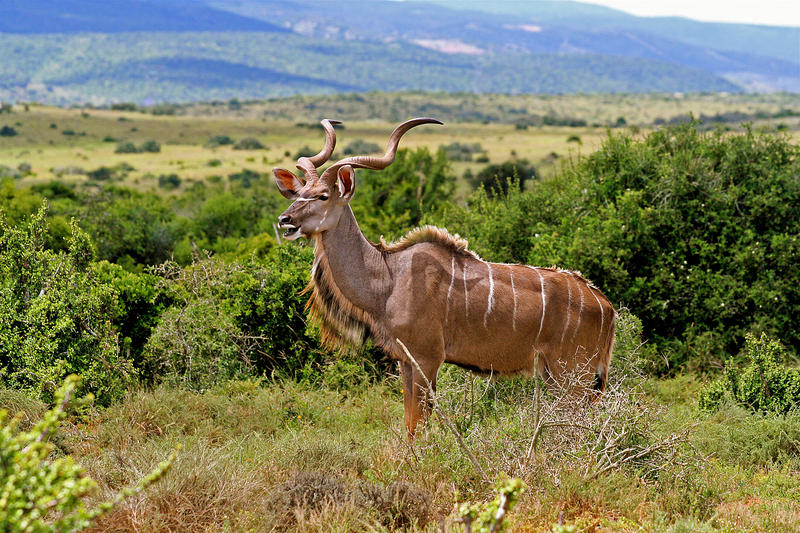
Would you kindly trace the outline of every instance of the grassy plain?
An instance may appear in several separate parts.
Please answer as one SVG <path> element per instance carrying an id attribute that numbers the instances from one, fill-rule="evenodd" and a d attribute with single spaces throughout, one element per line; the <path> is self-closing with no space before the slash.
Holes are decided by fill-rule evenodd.
<path id="1" fill-rule="evenodd" d="M 800 96 L 789 93 L 761 94 L 709 94 L 655 93 L 589 95 L 585 94 L 492 94 L 416 92 L 386 93 L 375 93 L 315 96 L 296 96 L 288 98 L 246 101 L 241 109 L 231 110 L 227 101 L 181 105 L 178 112 L 196 116 L 232 116 L 292 120 L 308 120 L 333 117 L 345 120 L 382 120 L 392 122 L 403 120 L 410 116 L 433 116 L 448 122 L 489 122 L 512 123 L 533 115 L 583 119 L 590 125 L 613 125 L 622 116 L 629 125 L 648 126 L 658 119 L 668 120 L 673 117 L 692 113 L 697 117 L 703 114 L 710 116 L 734 111 L 748 114 L 777 112 L 785 109 L 800 110 Z"/>
<path id="2" fill-rule="evenodd" d="M 317 150 L 321 145 L 321 131 L 315 125 L 319 117 L 338 118 L 346 121 L 344 129 L 339 131 L 337 157 L 351 141 L 359 139 L 383 146 L 395 124 L 412 116 L 430 115 L 444 120 L 446 125 L 422 127 L 403 138 L 403 146 L 413 148 L 425 146 L 432 150 L 451 143 L 480 144 L 488 161 L 454 161 L 456 175 L 513 158 L 529 159 L 546 176 L 560 159 L 594 150 L 606 134 L 606 126 L 623 117 L 628 125 L 647 130 L 656 118 L 666 119 L 691 113 L 696 116 L 735 112 L 747 115 L 770 115 L 786 110 L 800 114 L 800 99 L 793 95 L 608 95 L 600 96 L 562 95 L 452 95 L 423 93 L 369 94 L 338 97 L 302 97 L 246 103 L 233 109 L 227 103 L 190 105 L 177 108 L 177 115 L 155 115 L 138 112 L 39 106 L 15 107 L 13 113 L 0 115 L 0 124 L 13 127 L 18 135 L 0 138 L 0 165 L 16 168 L 25 163 L 31 165 L 30 173 L 19 182 L 23 185 L 56 179 L 77 183 L 87 183 L 86 173 L 101 166 L 132 165 L 122 183 L 143 190 L 158 190 L 158 176 L 176 173 L 182 178 L 184 188 L 216 176 L 222 176 L 245 169 L 266 173 L 274 166 L 294 168 L 296 150 L 304 146 Z M 227 135 L 235 140 L 254 136 L 266 147 L 262 150 L 235 150 L 230 146 L 208 147 L 211 136 Z M 575 127 L 550 125 L 519 127 L 514 123 L 541 116 L 578 117 L 588 125 Z M 118 141 L 139 143 L 152 139 L 161 143 L 161 153 L 115 154 Z M 773 127 L 780 123 L 796 133 L 800 125 L 800 116 L 755 120 L 760 126 Z M 457 191 L 462 198 L 469 192 L 466 183 L 460 182 Z"/>
<path id="3" fill-rule="evenodd" d="M 304 145 L 319 150 L 323 139 L 321 130 L 286 121 L 232 117 L 190 117 L 156 116 L 138 113 L 97 110 L 88 111 L 33 106 L 29 112 L 12 115 L 18 136 L 4 139 L 0 145 L 0 164 L 16 168 L 23 163 L 30 163 L 32 174 L 22 179 L 21 185 L 49 181 L 57 178 L 76 183 L 87 182 L 85 173 L 63 174 L 66 168 L 89 171 L 101 166 L 113 166 L 124 162 L 134 166 L 124 183 L 143 190 L 157 189 L 157 176 L 176 172 L 189 186 L 194 181 L 203 181 L 212 176 L 222 176 L 246 168 L 259 172 L 268 172 L 274 166 L 294 168 L 294 154 Z M 460 123 L 422 128 L 404 138 L 402 146 L 412 148 L 425 146 L 433 150 L 453 142 L 481 144 L 490 162 L 499 163 L 515 156 L 539 163 L 551 164 L 553 153 L 561 157 L 593 149 L 606 134 L 603 128 L 576 128 L 549 126 L 538 128 L 518 129 L 509 124 Z M 338 153 L 352 141 L 359 139 L 384 146 L 389 134 L 396 124 L 382 121 L 346 122 L 346 127 L 338 133 Z M 207 147 L 209 139 L 216 135 L 227 135 L 237 140 L 246 137 L 256 137 L 266 148 L 262 150 L 236 150 L 229 146 Z M 115 154 L 118 140 L 127 140 L 138 144 L 151 139 L 161 143 L 161 153 Z M 476 170 L 488 163 L 454 162 L 454 169 L 459 176 L 468 168 Z M 567 140 L 574 135 L 580 136 L 581 143 Z M 112 137 L 114 141 L 102 142 L 106 137 Z M 74 135 L 64 135 L 64 131 L 73 131 Z"/>

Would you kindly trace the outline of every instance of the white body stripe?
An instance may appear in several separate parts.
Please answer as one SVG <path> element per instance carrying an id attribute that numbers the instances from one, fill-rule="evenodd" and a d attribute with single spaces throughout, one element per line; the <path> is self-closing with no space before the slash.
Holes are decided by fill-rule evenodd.
<path id="1" fill-rule="evenodd" d="M 494 282 L 492 272 L 492 268 L 490 263 L 486 263 L 489 277 L 489 293 L 487 303 L 487 308 L 486 312 L 484 316 L 484 326 L 487 327 L 488 321 L 488 317 L 492 310 L 494 301 Z"/>
<path id="2" fill-rule="evenodd" d="M 512 327 L 515 332 L 516 330 L 516 326 L 517 304 L 517 297 L 516 293 L 513 273 L 513 269 L 511 265 L 507 265 L 509 269 L 511 286 L 512 291 L 513 303 Z"/>
<path id="3" fill-rule="evenodd" d="M 581 286 L 580 280 L 576 279 L 578 283 L 578 287 L 580 295 L 580 307 L 577 321 L 574 332 L 572 338 L 574 340 L 580 328 L 582 313 L 584 306 L 584 292 Z"/>
<path id="4" fill-rule="evenodd" d="M 599 299 L 598 299 L 596 294 L 590 288 L 590 291 L 599 305 L 601 312 L 601 325 L 599 330 L 597 339 L 596 344 L 600 342 L 599 341 L 603 331 L 604 321 L 604 309 Z"/>
<path id="5" fill-rule="evenodd" d="M 452 290 L 454 285 L 455 277 L 455 256 L 451 256 L 451 279 L 447 294 L 446 307 L 445 326 L 448 321 L 450 302 Z"/>
<path id="6" fill-rule="evenodd" d="M 464 291 L 465 303 L 465 315 L 467 319 L 469 316 L 468 292 L 467 281 L 467 267 L 466 262 L 464 262 L 462 271 Z"/>
<path id="7" fill-rule="evenodd" d="M 537 334 L 535 343 L 538 343 L 539 337 L 543 328 L 544 318 L 545 318 L 546 306 L 545 283 L 540 271 L 534 267 L 530 267 L 536 272 L 539 277 L 540 281 L 541 294 L 542 300 L 542 310 L 540 322 L 540 326 L 539 330 Z"/>
<path id="8" fill-rule="evenodd" d="M 570 312 L 572 303 L 571 286 L 570 280 L 571 276 L 566 276 L 566 280 L 568 289 L 568 298 L 567 317 L 565 323 L 564 328 L 562 332 L 561 343 L 563 345 L 566 332 L 569 326 L 571 317 Z"/>

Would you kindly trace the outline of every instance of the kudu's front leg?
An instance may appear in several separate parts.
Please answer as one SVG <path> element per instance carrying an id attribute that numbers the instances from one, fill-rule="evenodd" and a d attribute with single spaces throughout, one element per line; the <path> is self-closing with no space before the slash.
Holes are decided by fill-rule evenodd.
<path id="1" fill-rule="evenodd" d="M 433 363 L 429 364 L 421 363 L 418 369 L 411 361 L 402 361 L 401 366 L 401 372 L 403 384 L 404 404 L 404 416 L 410 442 L 414 438 L 418 425 L 426 420 L 433 407 L 433 398 L 431 394 L 435 392 L 437 375 L 441 363 Z"/>

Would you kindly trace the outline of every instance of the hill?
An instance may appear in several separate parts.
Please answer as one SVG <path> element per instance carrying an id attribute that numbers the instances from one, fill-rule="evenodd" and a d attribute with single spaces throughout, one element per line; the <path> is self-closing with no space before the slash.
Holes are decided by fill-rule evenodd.
<path id="1" fill-rule="evenodd" d="M 749 24 L 703 22 L 681 17 L 638 17 L 622 11 L 598 5 L 565 0 L 538 0 L 534 2 L 521 2 L 514 0 L 495 0 L 491 2 L 480 0 L 458 0 L 460 8 L 496 14 L 514 15 L 532 24 L 546 24 L 592 31 L 609 30 L 645 32 L 665 38 L 715 50 L 740 52 L 779 59 L 800 64 L 800 27 L 783 27 Z M 426 0 L 433 4 L 453 5 L 452 0 Z"/>
<path id="2" fill-rule="evenodd" d="M 5 0 L 0 8 L 0 33 L 44 34 L 51 33 L 74 33 L 85 32 L 116 33 L 136 31 L 250 31 L 286 32 L 287 30 L 268 22 L 238 15 L 208 6 L 203 3 L 189 0 L 131 0 L 108 2 L 100 2 L 85 0 Z"/>
<path id="3" fill-rule="evenodd" d="M 720 75 L 745 88 L 757 90 L 772 89 L 800 91 L 800 28 L 698 22 L 683 18 L 643 18 L 600 6 L 575 2 L 501 0 L 497 2 L 485 2 L 480 0 L 420 2 L 391 2 L 372 0 L 369 9 L 363 9 L 363 2 L 344 1 L 333 4 L 325 0 L 306 0 L 292 3 L 264 0 L 213 0 L 213 5 L 241 15 L 284 24 L 301 34 L 324 36 L 328 38 L 378 40 L 403 40 L 456 53 L 493 54 L 516 52 L 559 54 L 604 54 L 666 61 Z"/>
<path id="4" fill-rule="evenodd" d="M 372 1 L 366 10 L 363 2 L 314 0 L 120 0 L 112 5 L 86 0 L 13 0 L 0 5 L 0 99 L 40 101 L 57 104 L 135 102 L 184 102 L 234 98 L 265 98 L 298 94 L 410 90 L 514 93 L 715 92 L 800 90 L 800 61 L 774 52 L 774 46 L 757 44 L 784 39 L 797 29 L 697 23 L 683 19 L 659 22 L 592 5 L 570 2 L 498 2 L 490 7 L 468 0 L 455 9 L 433 3 Z M 759 37 L 750 47 L 715 48 L 705 39 L 681 39 L 677 34 L 698 35 L 707 33 L 722 43 Z M 682 30 L 671 36 L 670 27 Z"/>
<path id="5" fill-rule="evenodd" d="M 165 33 L 144 33 L 16 36 L 0 36 L 0 99 L 32 100 L 61 104 L 92 102 L 98 104 L 121 100 L 153 103 L 165 101 L 178 102 L 237 98 L 260 98 L 305 93 L 417 90 L 519 93 L 602 92 L 650 92 L 658 88 L 667 92 L 736 91 L 737 86 L 710 73 L 660 61 L 597 55 L 508 54 L 500 56 L 452 55 L 407 43 L 348 42 L 335 40 L 310 42 L 306 36 L 287 34 L 230 32 L 203 32 Z"/>

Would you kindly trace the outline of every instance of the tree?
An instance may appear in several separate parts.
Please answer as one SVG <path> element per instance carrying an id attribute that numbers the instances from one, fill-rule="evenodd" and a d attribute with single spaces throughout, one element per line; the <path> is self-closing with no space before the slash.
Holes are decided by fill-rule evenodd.
<path id="1" fill-rule="evenodd" d="M 513 159 L 502 163 L 489 165 L 484 168 L 476 174 L 470 183 L 475 187 L 483 186 L 490 197 L 498 193 L 505 195 L 508 193 L 508 187 L 510 182 L 516 183 L 521 191 L 525 188 L 525 182 L 539 178 L 534 167 L 528 160 L 524 159 L 519 160 Z"/>

